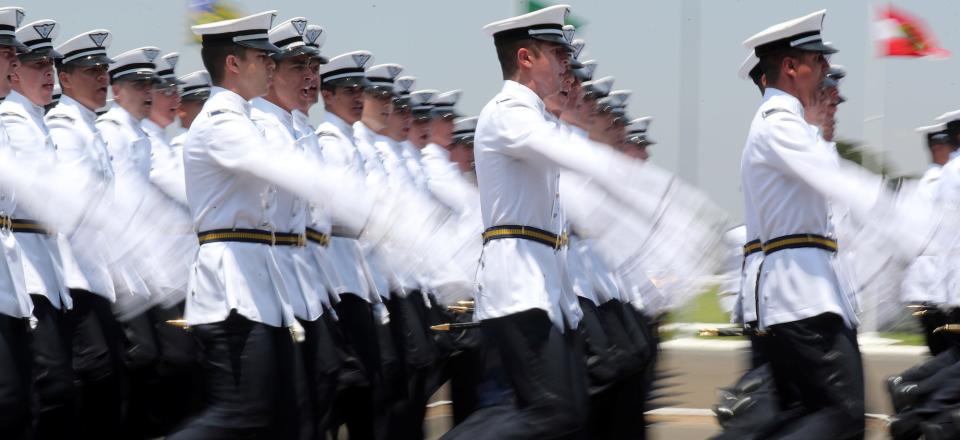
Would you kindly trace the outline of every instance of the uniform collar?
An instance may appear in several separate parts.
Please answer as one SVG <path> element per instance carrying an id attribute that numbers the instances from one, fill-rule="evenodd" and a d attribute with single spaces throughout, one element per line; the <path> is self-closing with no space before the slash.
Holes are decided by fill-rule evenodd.
<path id="1" fill-rule="evenodd" d="M 12 89 L 4 101 L 5 102 L 14 103 L 21 106 L 33 117 L 42 119 L 44 114 L 44 108 L 36 105 L 23 95 L 13 90 Z"/>
<path id="2" fill-rule="evenodd" d="M 93 125 L 97 118 L 95 111 L 88 108 L 72 98 L 69 95 L 63 94 L 58 105 L 59 106 L 64 106 L 68 108 L 74 108 L 89 125 Z"/>
<path id="3" fill-rule="evenodd" d="M 144 119 L 141 123 L 141 127 L 146 133 L 152 137 L 157 137 L 161 138 L 164 137 L 165 130 L 152 120 L 149 117 Z"/>
<path id="4" fill-rule="evenodd" d="M 348 124 L 342 119 L 336 115 L 331 112 L 326 112 L 324 116 L 324 121 L 332 124 L 344 134 L 348 136 L 352 139 L 354 135 L 353 127 Z"/>
<path id="5" fill-rule="evenodd" d="M 216 104 L 223 106 L 229 109 L 242 112 L 245 116 L 249 117 L 251 108 L 250 103 L 238 94 L 230 90 L 212 85 L 208 101 L 212 101 L 215 99 Z M 212 107 L 211 107 L 211 109 L 217 109 Z"/>
<path id="6" fill-rule="evenodd" d="M 517 82 L 510 80 L 505 80 L 501 92 L 509 95 L 523 102 L 534 106 L 539 109 L 542 113 L 546 114 L 545 105 L 542 99 L 538 96 L 529 88 Z"/>
<path id="7" fill-rule="evenodd" d="M 767 87 L 764 93 L 762 106 L 766 108 L 782 108 L 801 117 L 804 117 L 804 111 L 802 103 L 797 98 L 790 94 L 779 89 L 771 87 Z"/>
<path id="8" fill-rule="evenodd" d="M 293 115 L 292 113 L 285 110 L 274 103 L 262 97 L 257 97 L 250 101 L 252 107 L 258 110 L 274 116 L 279 119 L 280 122 L 292 133 L 294 132 Z"/>
<path id="9" fill-rule="evenodd" d="M 141 121 L 135 118 L 125 109 L 122 106 L 114 104 L 101 118 L 108 118 L 112 117 L 117 119 L 121 122 L 133 127 L 139 128 Z"/>

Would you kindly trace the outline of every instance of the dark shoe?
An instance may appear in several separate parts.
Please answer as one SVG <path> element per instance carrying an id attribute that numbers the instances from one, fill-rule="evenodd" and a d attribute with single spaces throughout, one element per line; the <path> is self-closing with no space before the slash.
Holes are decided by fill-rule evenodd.
<path id="1" fill-rule="evenodd" d="M 894 388 L 891 396 L 894 409 L 897 414 L 909 409 L 916 404 L 919 397 L 919 386 L 914 383 L 902 383 Z"/>

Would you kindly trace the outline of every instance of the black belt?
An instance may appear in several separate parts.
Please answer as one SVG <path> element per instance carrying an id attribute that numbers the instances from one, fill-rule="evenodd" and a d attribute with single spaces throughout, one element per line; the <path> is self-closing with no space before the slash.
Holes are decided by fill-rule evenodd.
<path id="1" fill-rule="evenodd" d="M 838 252 L 838 244 L 836 240 L 831 238 L 815 234 L 794 234 L 778 237 L 767 241 L 762 244 L 762 251 L 767 255 L 786 249 L 809 248 L 815 248 L 834 252 Z"/>
<path id="2" fill-rule="evenodd" d="M 39 222 L 33 220 L 12 218 L 5 216 L 0 216 L 0 228 L 6 228 L 13 232 L 42 234 L 45 235 L 53 235 L 53 231 L 48 228 Z"/>
<path id="3" fill-rule="evenodd" d="M 743 246 L 743 252 L 744 258 L 755 253 L 762 251 L 762 245 L 759 239 L 755 239 L 748 242 Z"/>
<path id="4" fill-rule="evenodd" d="M 311 242 L 318 244 L 323 247 L 327 247 L 329 244 L 330 236 L 326 234 L 311 228 L 306 228 L 306 239 Z"/>
<path id="5" fill-rule="evenodd" d="M 305 234 L 277 232 L 273 234 L 275 238 L 274 244 L 277 246 L 290 246 L 301 247 L 306 246 L 306 242 L 307 240 Z"/>
<path id="6" fill-rule="evenodd" d="M 565 234 L 559 235 L 538 228 L 527 226 L 509 225 L 493 226 L 487 229 L 482 233 L 483 243 L 485 244 L 493 240 L 508 238 L 526 239 L 558 249 L 565 247 L 568 242 L 568 236 Z"/>
<path id="7" fill-rule="evenodd" d="M 219 229 L 200 232 L 198 234 L 199 244 L 203 244 L 220 242 L 238 242 L 271 245 L 276 244 L 275 235 L 272 231 L 253 229 Z"/>

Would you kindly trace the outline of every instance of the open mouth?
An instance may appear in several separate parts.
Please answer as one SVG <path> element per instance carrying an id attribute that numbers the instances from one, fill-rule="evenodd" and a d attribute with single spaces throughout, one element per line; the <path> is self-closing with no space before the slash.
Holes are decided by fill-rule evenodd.
<path id="1" fill-rule="evenodd" d="M 152 99 L 147 99 L 143 101 L 143 104 L 148 107 L 152 106 Z"/>

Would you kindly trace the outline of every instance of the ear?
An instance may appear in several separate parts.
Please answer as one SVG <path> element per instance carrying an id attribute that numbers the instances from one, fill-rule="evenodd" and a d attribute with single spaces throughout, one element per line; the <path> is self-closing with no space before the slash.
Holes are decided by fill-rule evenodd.
<path id="1" fill-rule="evenodd" d="M 20 81 L 19 74 L 20 69 L 19 67 L 15 69 L 14 69 L 9 76 L 11 82 L 18 82 Z"/>
<path id="2" fill-rule="evenodd" d="M 329 89 L 321 89 L 321 96 L 325 102 L 326 101 L 333 97 L 333 92 Z"/>
<path id="3" fill-rule="evenodd" d="M 241 70 L 240 63 L 240 59 L 235 55 L 227 55 L 225 59 L 225 69 L 227 72 L 231 72 L 235 74 L 239 74 Z"/>
<path id="4" fill-rule="evenodd" d="M 782 59 L 781 69 L 782 73 L 794 78 L 796 74 L 796 69 L 799 61 L 795 58 L 787 56 Z"/>
<path id="5" fill-rule="evenodd" d="M 67 73 L 58 71 L 57 75 L 59 83 L 62 89 L 72 89 L 72 85 L 70 76 Z"/>
<path id="6" fill-rule="evenodd" d="M 532 67 L 533 62 L 532 58 L 534 54 L 532 51 L 524 47 L 522 47 L 517 50 L 517 63 L 518 67 L 522 67 L 528 69 Z"/>

